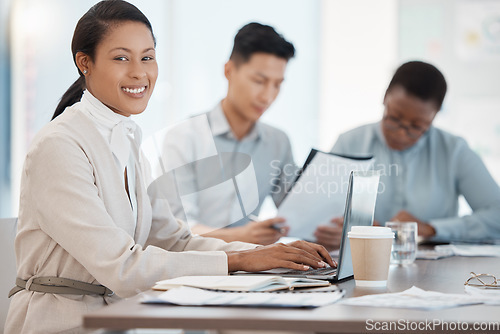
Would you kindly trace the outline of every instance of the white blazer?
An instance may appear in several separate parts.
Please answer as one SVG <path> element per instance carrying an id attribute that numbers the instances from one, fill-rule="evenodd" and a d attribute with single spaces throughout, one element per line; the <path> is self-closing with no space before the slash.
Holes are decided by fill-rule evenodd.
<path id="1" fill-rule="evenodd" d="M 186 224 L 174 218 L 166 201 L 159 198 L 153 199 L 148 195 L 142 173 L 136 172 L 138 216 L 136 225 L 129 200 L 109 146 L 90 119 L 79 110 L 79 104 L 75 104 L 41 130 L 34 139 L 26 158 L 22 176 L 18 232 L 15 243 L 18 277 L 28 281 L 31 277 L 56 276 L 104 285 L 115 292 L 115 296 L 107 297 L 88 295 L 60 295 L 22 290 L 12 297 L 4 333 L 51 333 L 60 332 L 77 333 L 82 331 L 81 324 L 83 314 L 124 297 L 128 297 L 150 288 L 156 281 L 183 275 L 228 275 L 226 251 L 248 249 L 256 246 L 238 242 L 228 244 L 218 239 L 192 236 Z M 143 169 L 140 162 L 136 164 L 136 171 Z"/>

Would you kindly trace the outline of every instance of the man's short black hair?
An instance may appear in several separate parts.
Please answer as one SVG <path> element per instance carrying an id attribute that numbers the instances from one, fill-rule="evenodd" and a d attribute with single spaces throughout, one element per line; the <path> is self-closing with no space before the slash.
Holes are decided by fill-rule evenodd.
<path id="1" fill-rule="evenodd" d="M 447 90 L 447 83 L 442 73 L 433 65 L 419 61 L 410 61 L 400 66 L 396 71 L 386 91 L 386 95 L 395 87 L 401 87 L 405 89 L 407 93 L 425 101 L 430 101 L 434 102 L 438 110 L 440 110 Z"/>
<path id="2" fill-rule="evenodd" d="M 293 44 L 284 39 L 282 35 L 277 33 L 273 27 L 254 22 L 252 22 L 244 26 L 239 30 L 234 39 L 234 43 L 230 58 L 235 61 L 247 62 L 254 53 L 258 53 L 260 52 L 274 55 L 287 61 L 291 58 L 294 57 L 295 51 Z"/>

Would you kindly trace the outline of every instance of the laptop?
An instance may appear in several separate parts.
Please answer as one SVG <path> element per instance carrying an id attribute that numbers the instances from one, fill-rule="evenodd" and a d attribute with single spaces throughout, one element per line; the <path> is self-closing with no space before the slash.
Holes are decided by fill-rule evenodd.
<path id="1" fill-rule="evenodd" d="M 377 195 L 380 175 L 379 171 L 353 171 L 350 173 L 344 215 L 344 221 L 338 259 L 337 264 L 337 268 L 327 268 L 311 269 L 307 271 L 292 270 L 285 268 L 280 268 L 259 272 L 237 272 L 232 274 L 271 274 L 286 277 L 299 277 L 326 280 L 333 282 L 341 281 L 353 278 L 353 270 L 349 239 L 347 235 L 352 226 L 373 226 L 375 204 Z"/>

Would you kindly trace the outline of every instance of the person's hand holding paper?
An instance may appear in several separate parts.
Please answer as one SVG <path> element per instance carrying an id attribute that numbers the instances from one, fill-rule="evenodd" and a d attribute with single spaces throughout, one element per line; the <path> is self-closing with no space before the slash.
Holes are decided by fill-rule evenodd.
<path id="1" fill-rule="evenodd" d="M 259 244 L 266 245 L 274 243 L 284 236 L 288 235 L 289 227 L 285 223 L 285 219 L 280 217 L 277 217 L 265 220 L 261 220 L 255 219 L 244 226 L 241 227 L 242 231 L 241 231 L 249 242 Z"/>
<path id="2" fill-rule="evenodd" d="M 289 236 L 314 241 L 318 237 L 314 234 L 320 230 L 321 237 L 325 236 L 324 245 L 331 246 L 340 242 L 340 236 L 336 242 L 336 236 L 342 231 L 342 226 L 338 229 L 338 224 L 331 226 L 329 222 L 333 218 L 342 216 L 345 208 L 347 190 L 351 171 L 367 171 L 373 169 L 374 161 L 373 156 L 364 156 L 350 157 L 328 153 L 312 149 L 302 168 L 301 173 L 278 208 L 278 216 L 285 218 L 287 223 L 290 227 Z"/>
<path id="3" fill-rule="evenodd" d="M 344 217 L 336 217 L 331 219 L 330 223 L 326 225 L 322 225 L 318 226 L 314 234 L 317 243 L 324 246 L 328 251 L 332 251 L 340 248 L 340 245 L 342 236 L 342 232 Z M 378 221 L 374 221 L 373 226 L 381 226 Z"/>
<path id="4" fill-rule="evenodd" d="M 325 225 L 319 225 L 314 233 L 314 237 L 316 238 L 316 242 L 322 245 L 329 251 L 331 251 L 339 248 L 342 236 L 343 220 L 345 219 L 342 217 L 336 217 L 331 220 L 329 224 Z"/>
<path id="5" fill-rule="evenodd" d="M 251 214 L 247 217 L 252 220 L 243 226 L 233 227 L 229 229 L 214 229 L 208 228 L 208 232 L 202 234 L 205 236 L 217 238 L 221 238 L 227 242 L 238 241 L 242 241 L 255 244 L 266 245 L 272 244 L 288 234 L 289 228 L 285 223 L 285 218 L 277 217 L 265 220 L 260 220 L 254 215 Z M 212 234 L 212 231 L 217 231 L 216 235 Z"/>

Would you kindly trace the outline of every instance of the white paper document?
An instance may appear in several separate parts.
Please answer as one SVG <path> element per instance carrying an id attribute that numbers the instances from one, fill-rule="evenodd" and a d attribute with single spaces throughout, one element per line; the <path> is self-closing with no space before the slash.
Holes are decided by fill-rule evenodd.
<path id="1" fill-rule="evenodd" d="M 317 226 L 329 223 L 332 218 L 343 217 L 350 172 L 354 171 L 367 171 L 373 168 L 374 157 L 346 157 L 319 151 L 313 149 L 304 165 L 301 174 L 289 191 L 278 209 L 277 216 L 284 217 L 290 228 L 289 236 L 309 240 L 315 240 L 313 234 Z"/>
<path id="2" fill-rule="evenodd" d="M 464 288 L 466 293 L 471 296 L 478 299 L 482 300 L 484 304 L 491 305 L 500 305 L 500 286 L 497 288 L 483 288 L 466 285 Z"/>
<path id="3" fill-rule="evenodd" d="M 456 256 L 471 256 L 500 257 L 500 245 L 492 245 L 460 244 L 452 244 L 448 245 L 441 245 L 434 247 L 438 251 L 447 251 L 452 252 Z"/>
<path id="4" fill-rule="evenodd" d="M 450 294 L 431 291 L 426 291 L 414 286 L 412 288 L 398 293 L 388 293 L 368 295 L 352 298 L 348 298 L 341 302 L 343 304 L 357 306 L 383 307 L 390 308 L 403 308 L 427 310 L 431 310 L 478 304 L 482 304 L 484 302 L 479 298 L 465 294 Z"/>
<path id="5" fill-rule="evenodd" d="M 418 248 L 416 257 L 417 259 L 430 260 L 436 260 L 449 257 L 454 256 L 454 254 L 453 250 L 444 248 L 442 249 L 438 249 L 434 248 L 436 249 L 419 249 Z"/>
<path id="6" fill-rule="evenodd" d="M 183 286 L 214 290 L 239 291 L 267 291 L 290 290 L 298 288 L 306 288 L 330 286 L 329 282 L 322 280 L 318 280 L 303 278 L 287 278 L 279 276 L 261 275 L 243 275 L 241 276 L 233 275 L 227 276 L 186 276 L 169 279 L 157 282 L 152 290 L 167 290 Z"/>
<path id="7" fill-rule="evenodd" d="M 334 303 L 343 297 L 344 291 L 333 287 L 324 288 L 326 291 L 317 290 L 316 292 L 309 291 L 299 292 L 237 292 L 217 291 L 207 290 L 189 287 L 182 287 L 171 289 L 157 296 L 144 295 L 142 303 L 165 304 L 169 304 L 185 306 L 245 306 L 268 307 L 288 307 L 311 308 L 322 306 Z"/>

